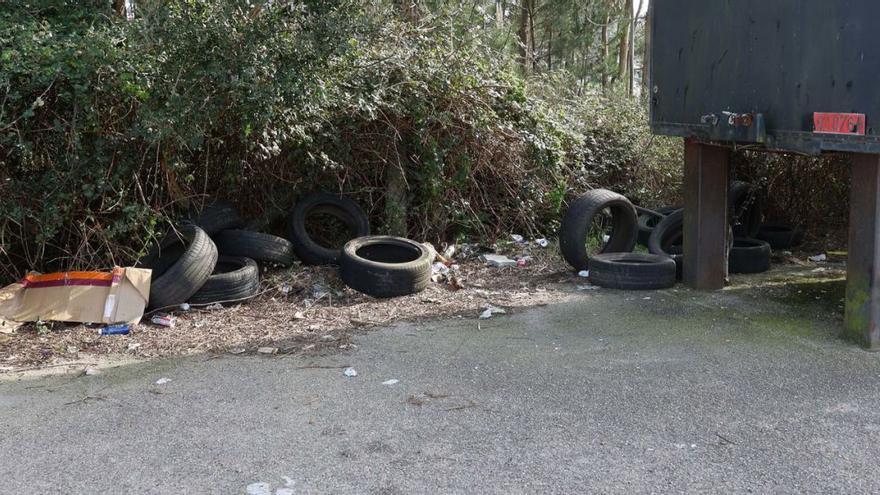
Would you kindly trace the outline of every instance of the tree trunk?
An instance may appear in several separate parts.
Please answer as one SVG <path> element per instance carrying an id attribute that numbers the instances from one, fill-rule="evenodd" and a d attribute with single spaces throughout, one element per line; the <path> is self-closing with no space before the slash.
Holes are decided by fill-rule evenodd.
<path id="1" fill-rule="evenodd" d="M 628 74 L 628 70 L 630 51 L 630 29 L 632 22 L 633 0 L 625 0 L 624 7 L 618 26 L 621 31 L 619 47 L 617 79 L 623 81 L 625 80 Z"/>
<path id="2" fill-rule="evenodd" d="M 644 30 L 644 46 L 642 56 L 642 68 L 641 91 L 642 98 L 650 98 L 650 90 L 649 86 L 650 82 L 650 60 L 651 38 L 651 30 L 650 17 L 646 14 L 644 21 L 645 25 Z"/>
<path id="3" fill-rule="evenodd" d="M 608 67 L 609 47 L 608 26 L 610 22 L 610 14 L 606 13 L 601 30 L 602 51 L 601 70 L 601 80 L 603 92 L 607 89 L 608 83 Z"/>
<path id="4" fill-rule="evenodd" d="M 419 9 L 417 0 L 394 0 L 398 8 L 403 15 L 405 19 L 413 23 L 418 21 L 420 17 Z"/>
<path id="5" fill-rule="evenodd" d="M 519 49 L 519 63 L 524 74 L 528 74 L 531 64 L 531 50 L 532 44 L 530 36 L 530 31 L 532 8 L 532 0 L 520 0 L 519 25 L 518 33 Z"/>

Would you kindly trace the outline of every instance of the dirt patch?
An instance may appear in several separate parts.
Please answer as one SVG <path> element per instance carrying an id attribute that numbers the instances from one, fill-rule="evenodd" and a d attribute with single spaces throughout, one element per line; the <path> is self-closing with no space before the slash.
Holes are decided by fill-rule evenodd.
<path id="1" fill-rule="evenodd" d="M 352 334 L 394 322 L 457 315 L 476 318 L 489 305 L 511 309 L 540 305 L 562 301 L 576 290 L 576 285 L 587 283 L 571 272 L 552 247 L 530 252 L 531 260 L 525 267 L 492 268 L 474 258 L 462 261 L 457 272 L 463 288 L 456 290 L 448 283 L 435 283 L 419 294 L 388 300 L 378 300 L 350 290 L 340 280 L 334 268 L 296 266 L 291 269 L 264 273 L 261 295 L 249 303 L 216 309 L 201 308 L 176 313 L 177 321 L 173 329 L 146 323 L 134 326 L 128 336 L 99 336 L 96 329 L 77 324 L 49 323 L 42 325 L 28 325 L 14 334 L 0 334 L 0 373 L 14 372 L 20 369 L 52 366 L 64 369 L 68 363 L 91 363 L 99 361 L 97 357 L 117 356 L 138 359 L 212 352 L 284 354 L 320 353 L 349 348 Z M 507 254 L 522 254 L 520 249 Z"/>

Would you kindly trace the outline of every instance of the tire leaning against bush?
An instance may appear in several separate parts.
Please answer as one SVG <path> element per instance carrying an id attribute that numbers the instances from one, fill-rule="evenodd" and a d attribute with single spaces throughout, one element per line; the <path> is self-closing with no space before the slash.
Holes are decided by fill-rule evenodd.
<path id="1" fill-rule="evenodd" d="M 728 266 L 731 273 L 747 274 L 752 273 L 760 273 L 769 270 L 770 266 L 771 249 L 769 243 L 758 239 L 742 238 L 736 238 L 730 251 Z"/>
<path id="2" fill-rule="evenodd" d="M 335 217 L 347 225 L 352 235 L 351 239 L 368 236 L 370 232 L 369 220 L 366 214 L 358 204 L 350 198 L 344 196 L 325 193 L 313 193 L 298 201 L 288 219 L 288 237 L 298 258 L 305 264 L 316 265 L 335 264 L 339 262 L 343 246 L 336 248 L 322 246 L 313 240 L 306 229 L 306 222 L 309 215 L 316 213 L 324 213 Z"/>
<path id="3" fill-rule="evenodd" d="M 590 282 L 601 287 L 628 290 L 653 290 L 667 288 L 674 286 L 676 279 L 676 264 L 671 258 L 661 255 L 634 253 L 606 253 L 592 257 L 589 262 Z"/>
<path id="4" fill-rule="evenodd" d="M 184 303 L 203 286 L 213 271 L 218 257 L 217 247 L 203 230 L 193 225 L 184 224 L 167 235 L 138 265 L 153 269 L 153 277 L 151 282 L 149 308 L 158 308 L 172 306 Z"/>
<path id="5" fill-rule="evenodd" d="M 728 194 L 728 203 L 730 211 L 730 220 L 736 237 L 752 237 L 756 235 L 761 225 L 762 207 L 762 203 L 758 194 L 753 185 L 749 183 L 741 181 L 732 181 L 729 187 Z"/>
<path id="6" fill-rule="evenodd" d="M 219 256 L 214 271 L 201 288 L 189 299 L 189 303 L 198 305 L 245 300 L 254 296 L 259 292 L 260 286 L 259 268 L 256 262 L 250 258 L 229 256 Z"/>
<path id="7" fill-rule="evenodd" d="M 427 247 L 409 239 L 387 236 L 369 236 L 351 240 L 344 246 L 339 262 L 340 277 L 346 285 L 362 293 L 378 298 L 389 298 L 413 294 L 424 290 L 430 283 L 432 260 L 433 255 Z"/>
<path id="8" fill-rule="evenodd" d="M 206 205 L 201 211 L 193 210 L 190 215 L 190 222 L 199 227 L 212 237 L 223 230 L 242 228 L 245 224 L 238 211 L 228 201 L 218 200 Z"/>
<path id="9" fill-rule="evenodd" d="M 564 259 L 576 270 L 588 269 L 590 256 L 585 245 L 594 217 L 607 208 L 611 210 L 612 224 L 612 232 L 608 241 L 599 253 L 631 252 L 636 244 L 638 232 L 638 222 L 636 210 L 626 197 L 608 190 L 596 189 L 588 192 L 573 202 L 563 216 L 559 235 L 561 252 Z"/>
<path id="10" fill-rule="evenodd" d="M 292 244 L 286 239 L 268 234 L 244 230 L 225 230 L 214 236 L 219 253 L 223 255 L 246 257 L 260 262 L 286 266 L 291 265 L 294 259 Z"/>

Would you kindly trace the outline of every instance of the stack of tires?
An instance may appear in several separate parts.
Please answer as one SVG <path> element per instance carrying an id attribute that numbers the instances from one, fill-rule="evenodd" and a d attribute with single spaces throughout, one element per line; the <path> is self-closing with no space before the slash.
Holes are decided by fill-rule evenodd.
<path id="1" fill-rule="evenodd" d="M 670 257 L 653 254 L 632 253 L 639 235 L 639 223 L 636 209 L 626 197 L 608 190 L 599 189 L 590 191 L 570 205 L 563 218 L 560 231 L 560 249 L 565 260 L 577 270 L 589 270 L 589 280 L 598 286 L 630 290 L 646 290 L 667 288 L 673 286 L 676 280 L 676 264 Z M 593 227 L 597 223 L 606 223 L 610 231 L 593 232 Z"/>
<path id="2" fill-rule="evenodd" d="M 288 220 L 288 236 L 299 259 L 310 265 L 338 265 L 342 282 L 356 291 L 378 298 L 389 298 L 413 294 L 424 290 L 430 282 L 431 270 L 434 254 L 422 244 L 404 238 L 388 236 L 371 236 L 369 221 L 365 212 L 350 198 L 328 194 L 318 193 L 306 197 L 297 204 Z M 313 238 L 307 226 L 320 221 L 321 216 L 330 217 L 346 226 L 347 234 L 333 243 Z"/>
<path id="3" fill-rule="evenodd" d="M 600 188 L 589 192 L 571 204 L 563 219 L 560 234 L 561 251 L 567 262 L 577 270 L 588 270 L 591 281 L 600 286 L 624 289 L 653 289 L 671 287 L 682 275 L 684 210 L 680 207 L 663 207 L 655 211 L 643 209 L 641 215 L 626 197 Z M 733 181 L 728 192 L 731 230 L 728 239 L 728 270 L 732 273 L 756 273 L 768 270 L 770 266 L 771 243 L 766 242 L 773 238 L 777 246 L 790 245 L 797 241 L 798 233 L 784 227 L 761 225 L 761 201 L 753 185 L 739 181 Z M 604 242 L 593 253 L 589 253 L 590 230 L 600 215 L 606 217 L 610 230 Z M 650 254 L 632 253 L 636 244 L 644 246 Z"/>
<path id="4" fill-rule="evenodd" d="M 185 303 L 193 305 L 206 305 L 244 301 L 259 294 L 261 267 L 289 267 L 297 257 L 305 265 L 339 265 L 341 279 L 351 288 L 375 297 L 385 298 L 411 294 L 422 290 L 429 285 L 434 253 L 424 245 L 408 239 L 385 236 L 371 236 L 368 217 L 358 204 L 344 196 L 316 192 L 303 198 L 294 207 L 287 219 L 287 238 L 249 230 L 238 212 L 228 202 L 218 201 L 190 214 L 187 220 L 176 227 L 149 252 L 139 265 L 154 270 L 149 304 L 152 309 L 169 308 Z M 328 218 L 345 227 L 334 240 L 314 237 L 314 232 L 327 226 Z"/>
<path id="5" fill-rule="evenodd" d="M 196 305 L 205 305 L 243 301 L 254 297 L 260 290 L 260 263 L 269 266 L 289 266 L 293 261 L 292 245 L 288 240 L 264 233 L 243 230 L 245 223 L 237 211 L 228 202 L 218 201 L 208 205 L 200 211 L 193 211 L 187 220 L 178 225 L 156 245 L 139 264 L 153 270 L 149 306 L 154 309 L 172 307 L 185 303 Z"/>

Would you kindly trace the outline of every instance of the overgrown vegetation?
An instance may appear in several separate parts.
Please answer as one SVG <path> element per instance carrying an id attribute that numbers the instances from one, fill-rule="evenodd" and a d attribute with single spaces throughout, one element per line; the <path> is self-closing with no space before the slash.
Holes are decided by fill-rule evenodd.
<path id="1" fill-rule="evenodd" d="M 406 230 L 415 238 L 435 240 L 475 237 L 490 241 L 504 233 L 553 234 L 564 198 L 594 186 L 607 185 L 649 203 L 677 191 L 678 144 L 650 138 L 644 124 L 646 116 L 636 100 L 583 91 L 565 71 L 524 79 L 515 61 L 501 55 L 492 34 L 460 24 L 445 10 L 413 22 L 393 8 L 350 0 L 318 1 L 252 6 L 246 2 L 177 0 L 141 5 L 134 22 L 115 15 L 108 2 L 41 1 L 3 6 L 0 23 L 0 277 L 12 280 L 28 269 L 47 270 L 100 267 L 131 262 L 164 224 L 212 197 L 227 198 L 276 231 L 297 196 L 316 188 L 351 194 L 368 209 L 379 232 L 387 219 L 387 180 L 400 170 L 405 183 Z"/>

